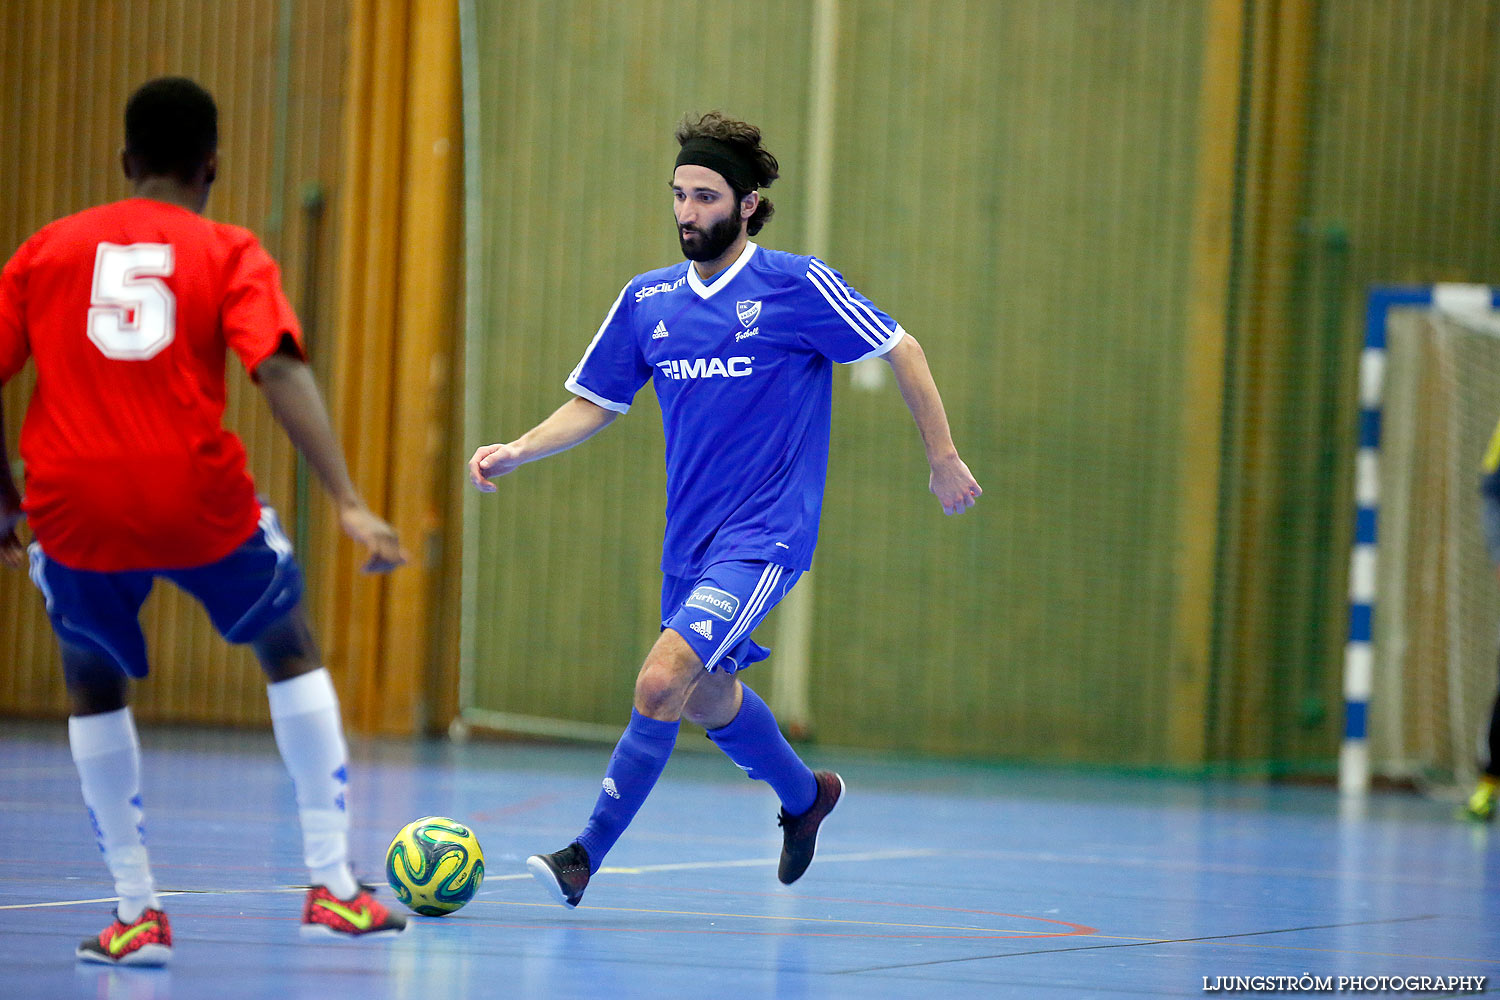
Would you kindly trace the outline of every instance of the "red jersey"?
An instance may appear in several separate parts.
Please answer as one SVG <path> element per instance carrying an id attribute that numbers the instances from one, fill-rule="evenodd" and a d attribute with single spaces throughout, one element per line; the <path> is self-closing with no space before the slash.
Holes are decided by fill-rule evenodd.
<path id="1" fill-rule="evenodd" d="M 224 429 L 226 348 L 232 348 L 251 374 L 288 336 L 301 351 L 300 327 L 281 287 L 278 267 L 251 233 L 165 202 L 135 198 L 82 211 L 46 226 L 24 244 L 0 273 L 0 382 L 16 376 L 29 356 L 36 358 L 37 382 L 21 429 L 20 452 L 26 468 L 24 509 L 32 532 L 49 558 L 71 568 L 100 571 L 188 568 L 218 561 L 248 539 L 258 525 L 259 507 L 239 437 Z"/>

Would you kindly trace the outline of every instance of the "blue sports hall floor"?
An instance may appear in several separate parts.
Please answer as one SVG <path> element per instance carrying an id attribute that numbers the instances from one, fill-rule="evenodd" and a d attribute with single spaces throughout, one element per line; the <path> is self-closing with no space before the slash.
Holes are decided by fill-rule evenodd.
<path id="1" fill-rule="evenodd" d="M 0 726 L 0 997 L 129 999 L 803 997 L 807 998 L 1170 997 L 1233 992 L 1301 976 L 1302 989 L 1355 976 L 1364 995 L 1465 995 L 1459 990 L 1420 992 L 1421 977 L 1486 977 L 1488 992 L 1500 992 L 1500 830 L 1455 822 L 1451 805 L 1400 793 L 1376 793 L 1362 811 L 1343 809 L 1330 788 L 946 763 L 809 749 L 810 761 L 842 771 L 849 794 L 824 827 L 817 861 L 797 886 L 780 887 L 774 873 L 779 844 L 773 795 L 716 754 L 681 751 L 576 911 L 557 906 L 525 872 L 526 855 L 563 846 L 577 831 L 595 796 L 607 746 L 356 742 L 351 779 L 354 860 L 364 874 L 378 880 L 387 843 L 401 825 L 424 814 L 450 815 L 470 822 L 484 846 L 489 874 L 477 899 L 450 918 L 415 918 L 404 936 L 388 942 L 304 942 L 297 933 L 303 873 L 292 792 L 269 733 L 143 728 L 148 838 L 175 936 L 175 958 L 166 970 L 109 969 L 74 962 L 75 943 L 106 923 L 113 890 L 93 841 L 61 725 L 8 722 Z"/>

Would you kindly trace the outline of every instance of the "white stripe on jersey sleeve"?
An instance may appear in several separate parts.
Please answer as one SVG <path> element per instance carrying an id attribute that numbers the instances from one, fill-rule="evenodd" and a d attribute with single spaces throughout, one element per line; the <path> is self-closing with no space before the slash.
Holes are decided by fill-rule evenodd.
<path id="1" fill-rule="evenodd" d="M 869 304 L 855 297 L 849 288 L 836 273 L 823 262 L 814 258 L 810 262 L 811 267 L 818 269 L 826 275 L 850 306 L 860 315 L 866 318 L 873 327 L 885 336 L 889 336 L 892 331 L 885 329 L 879 318 Z"/>
<path id="2" fill-rule="evenodd" d="M 606 409 L 622 414 L 628 413 L 630 405 L 606 399 L 578 382 L 578 377 L 589 357 L 612 320 L 629 288 L 628 282 L 617 297 L 587 348 L 584 354 L 565 382 L 565 388 L 574 394 L 581 396 Z"/>
<path id="3" fill-rule="evenodd" d="M 855 320 L 840 299 L 836 298 L 824 284 L 825 279 L 815 275 L 810 268 L 806 276 L 828 302 L 833 309 L 844 319 L 846 323 L 868 343 L 873 347 L 878 347 L 880 342 Z"/>
<path id="4" fill-rule="evenodd" d="M 838 275 L 816 258 L 810 261 L 807 276 L 853 329 L 874 347 L 878 347 L 894 332 L 884 328 L 875 314 L 866 304 L 855 299 Z"/>
<path id="5" fill-rule="evenodd" d="M 891 351 L 906 335 L 904 329 L 898 324 L 895 331 L 888 340 L 859 358 L 855 359 L 856 362 L 874 358 L 882 357 Z"/>
<path id="6" fill-rule="evenodd" d="M 596 393 L 579 383 L 575 378 L 571 377 L 565 382 L 565 387 L 573 394 L 586 399 L 603 408 L 623 415 L 628 413 L 630 406 L 606 398 Z"/>

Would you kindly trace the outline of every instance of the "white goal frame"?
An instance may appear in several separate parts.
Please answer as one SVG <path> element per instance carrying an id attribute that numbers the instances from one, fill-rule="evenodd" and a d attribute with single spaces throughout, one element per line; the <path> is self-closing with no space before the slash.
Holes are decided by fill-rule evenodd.
<path id="1" fill-rule="evenodd" d="M 1375 677 L 1374 618 L 1378 595 L 1376 571 L 1379 533 L 1381 424 L 1385 389 L 1387 334 L 1390 311 L 1403 308 L 1434 309 L 1450 312 L 1481 312 L 1500 308 L 1500 289 L 1482 285 L 1442 284 L 1427 286 L 1374 287 L 1368 295 L 1364 347 L 1361 356 L 1359 378 L 1359 437 L 1354 469 L 1355 529 L 1350 559 L 1348 633 L 1344 662 L 1345 728 L 1339 758 L 1339 789 L 1343 795 L 1360 796 L 1369 790 L 1372 777 L 1369 740 L 1369 707 Z"/>

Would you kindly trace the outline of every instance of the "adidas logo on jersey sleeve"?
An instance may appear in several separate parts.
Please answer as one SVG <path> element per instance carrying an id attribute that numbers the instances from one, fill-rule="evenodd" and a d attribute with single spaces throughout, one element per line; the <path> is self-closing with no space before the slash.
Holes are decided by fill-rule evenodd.
<path id="1" fill-rule="evenodd" d="M 690 628 L 701 635 L 706 639 L 712 640 L 713 636 L 712 631 L 712 624 L 711 620 L 703 620 L 690 625 Z"/>

